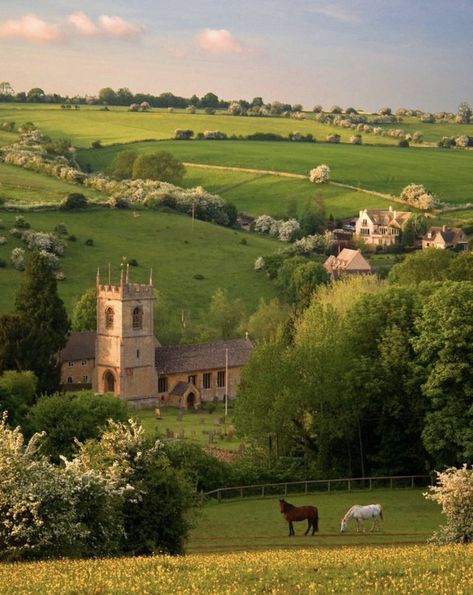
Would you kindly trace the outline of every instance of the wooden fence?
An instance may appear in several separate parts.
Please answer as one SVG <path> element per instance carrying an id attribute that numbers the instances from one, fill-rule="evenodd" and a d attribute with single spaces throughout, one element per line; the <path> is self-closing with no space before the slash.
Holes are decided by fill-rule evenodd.
<path id="1" fill-rule="evenodd" d="M 378 488 L 408 488 L 423 487 L 433 484 L 434 476 L 430 475 L 407 475 L 401 476 L 366 477 L 362 478 L 346 478 L 275 483 L 269 483 L 229 487 L 220 488 L 204 493 L 205 496 L 221 502 L 222 500 L 249 497 L 286 496 L 291 493 L 305 494 L 319 492 L 328 492 L 344 490 L 350 491 L 355 490 L 370 490 Z"/>

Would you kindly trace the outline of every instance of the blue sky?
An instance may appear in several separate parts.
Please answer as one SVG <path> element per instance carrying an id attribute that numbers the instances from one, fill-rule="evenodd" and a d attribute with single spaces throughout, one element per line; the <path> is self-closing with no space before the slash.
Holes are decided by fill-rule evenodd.
<path id="1" fill-rule="evenodd" d="M 188 0 L 82 0 L 80 4 L 66 0 L 0 0 L 0 79 L 9 81 L 16 90 L 26 90 L 34 86 L 71 95 L 97 92 L 102 86 L 123 87 L 157 94 L 168 90 L 180 95 L 203 94 L 210 90 L 227 99 L 246 98 L 261 94 L 266 101 L 277 99 L 310 107 L 316 103 L 376 109 L 382 105 L 416 107 L 428 110 L 455 110 L 461 100 L 473 101 L 473 79 L 470 66 L 473 53 L 473 0 L 346 0 L 342 1 L 302 0 L 199 0 L 192 2 Z"/>

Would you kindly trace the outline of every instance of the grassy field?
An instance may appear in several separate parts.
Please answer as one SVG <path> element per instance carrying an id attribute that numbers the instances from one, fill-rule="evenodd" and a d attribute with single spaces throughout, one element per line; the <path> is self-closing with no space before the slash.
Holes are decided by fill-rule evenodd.
<path id="1" fill-rule="evenodd" d="M 154 409 L 138 409 L 134 414 L 147 432 L 157 434 L 162 438 L 166 438 L 167 430 L 171 431 L 176 438 L 202 445 L 211 445 L 228 450 L 237 450 L 240 445 L 240 440 L 234 436 L 232 411 L 230 407 L 225 421 L 224 408 L 220 402 L 215 411 L 210 412 L 205 409 L 201 411 L 179 411 L 174 408 L 161 408 L 161 418 L 157 420 Z M 213 435 L 212 439 L 208 438 L 210 433 Z"/>
<path id="2" fill-rule="evenodd" d="M 306 175 L 311 168 L 320 163 L 326 163 L 330 166 L 332 180 L 355 186 L 397 195 L 404 186 L 412 182 L 424 184 L 446 202 L 463 203 L 473 201 L 473 152 L 419 148 L 412 148 L 335 145 L 324 143 L 309 144 L 305 143 L 237 141 L 163 141 L 138 143 L 125 147 L 144 152 L 167 150 L 184 162 L 210 164 L 225 166 L 282 171 Z M 82 151 L 77 156 L 83 166 L 88 164 L 99 170 L 105 169 L 118 151 L 123 150 L 124 146 L 116 146 L 103 149 Z"/>
<path id="3" fill-rule="evenodd" d="M 196 518 L 197 524 L 190 537 L 187 555 L 182 557 L 156 556 L 151 557 L 83 560 L 56 560 L 30 563 L 0 564 L 0 590 L 4 595 L 93 593 L 120 594 L 136 593 L 185 594 L 202 594 L 311 593 L 471 593 L 473 589 L 473 544 L 461 546 L 426 546 L 425 541 L 441 520 L 438 507 L 424 499 L 419 490 L 378 490 L 371 492 L 319 494 L 306 497 L 290 497 L 297 504 L 312 502 L 318 506 L 320 513 L 320 533 L 313 537 L 302 537 L 302 526 L 296 524 L 296 538 L 287 538 L 287 527 L 279 512 L 276 498 L 207 505 Z M 382 503 L 385 509 L 385 524 L 379 533 L 354 534 L 352 528 L 342 536 L 339 532 L 339 519 L 353 502 L 370 502 L 375 500 Z"/>
<path id="4" fill-rule="evenodd" d="M 281 244 L 266 237 L 236 231 L 199 221 L 192 222 L 189 217 L 170 213 L 145 211 L 136 212 L 99 209 L 80 213 L 60 212 L 26 213 L 25 218 L 36 231 L 51 231 L 59 222 L 64 222 L 69 233 L 77 236 L 77 241 L 68 243 L 61 265 L 67 279 L 59 284 L 59 291 L 69 309 L 84 290 L 94 285 L 97 267 L 101 267 L 104 276 L 108 262 L 112 262 L 115 279 L 118 277 L 118 268 L 123 256 L 136 259 L 140 267 L 131 269 L 132 280 L 144 281 L 148 278 L 150 267 L 153 267 L 155 285 L 172 304 L 176 317 L 180 319 L 182 309 L 196 322 L 206 315 L 211 295 L 220 287 L 227 289 L 232 298 L 240 297 L 249 313 L 255 309 L 260 297 L 274 297 L 274 288 L 267 278 L 253 270 L 254 261 L 258 256 L 276 251 Z M 0 258 L 8 261 L 8 268 L 0 268 L 0 313 L 13 308 L 14 296 L 23 274 L 13 269 L 9 263 L 10 251 L 21 243 L 9 235 L 8 230 L 14 223 L 15 213 L 0 213 L 5 228 L 0 234 L 7 238 L 7 244 L 0 247 Z M 93 239 L 94 246 L 85 246 L 84 241 L 89 238 Z M 196 274 L 203 275 L 204 279 L 195 279 Z"/>
<path id="5" fill-rule="evenodd" d="M 99 193 L 92 189 L 81 187 L 77 185 L 68 183 L 61 180 L 17 167 L 0 163 L 0 195 L 7 203 L 18 205 L 30 205 L 33 203 L 55 203 L 59 204 L 67 194 L 74 192 L 81 192 L 91 200 L 105 200 L 106 196 Z"/>

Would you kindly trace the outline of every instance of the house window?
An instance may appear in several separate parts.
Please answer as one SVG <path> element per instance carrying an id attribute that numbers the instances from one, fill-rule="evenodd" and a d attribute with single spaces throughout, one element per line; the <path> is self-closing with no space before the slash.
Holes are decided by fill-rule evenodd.
<path id="1" fill-rule="evenodd" d="M 132 324 L 133 330 L 138 330 L 142 329 L 143 325 L 143 309 L 138 306 L 133 309 L 132 320 Z"/>
<path id="2" fill-rule="evenodd" d="M 208 389 L 211 388 L 211 373 L 204 373 L 203 376 L 203 387 L 204 389 Z"/>
<path id="3" fill-rule="evenodd" d="M 362 221 L 362 225 L 367 226 L 368 224 L 367 219 L 363 219 Z"/>
<path id="4" fill-rule="evenodd" d="M 196 375 L 189 375 L 188 378 L 188 383 L 195 385 L 196 385 Z"/>
<path id="5" fill-rule="evenodd" d="M 83 375 L 82 378 L 82 382 L 87 383 L 88 381 L 88 377 L 87 375 Z"/>
<path id="6" fill-rule="evenodd" d="M 218 371 L 217 376 L 217 386 L 220 387 L 225 387 L 225 371 Z"/>
<path id="7" fill-rule="evenodd" d="M 106 309 L 105 314 L 105 326 L 108 330 L 109 329 L 113 328 L 114 320 L 114 313 L 113 309 L 110 307 Z"/>
<path id="8" fill-rule="evenodd" d="M 81 365 L 83 366 L 87 365 L 87 360 L 81 360 Z"/>
<path id="9" fill-rule="evenodd" d="M 74 383 L 73 382 L 73 381 L 72 377 L 68 377 L 67 379 L 67 383 L 70 384 Z"/>
<path id="10" fill-rule="evenodd" d="M 69 361 L 68 364 L 69 367 L 73 367 L 74 366 L 74 362 L 73 361 Z"/>
<path id="11" fill-rule="evenodd" d="M 360 235 L 370 235 L 370 231 L 369 228 L 360 228 Z"/>
<path id="12" fill-rule="evenodd" d="M 160 376 L 158 379 L 158 392 L 161 393 L 167 392 L 168 388 L 168 380 L 166 376 Z"/>

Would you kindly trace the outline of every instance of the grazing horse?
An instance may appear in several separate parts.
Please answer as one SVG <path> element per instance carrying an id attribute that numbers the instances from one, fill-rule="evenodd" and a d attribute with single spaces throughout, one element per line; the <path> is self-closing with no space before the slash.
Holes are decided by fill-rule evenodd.
<path id="1" fill-rule="evenodd" d="M 355 505 L 350 508 L 341 520 L 341 525 L 340 532 L 346 531 L 348 520 L 354 517 L 357 523 L 357 532 L 359 532 L 360 524 L 366 519 L 372 519 L 373 521 L 371 532 L 379 523 L 379 519 L 383 520 L 383 514 L 381 504 L 371 504 L 365 506 Z"/>
<path id="2" fill-rule="evenodd" d="M 304 506 L 298 507 L 291 504 L 280 498 L 279 503 L 280 511 L 284 516 L 289 525 L 289 536 L 294 536 L 295 534 L 293 526 L 293 521 L 301 521 L 308 520 L 308 526 L 304 535 L 307 535 L 312 526 L 312 536 L 318 529 L 318 509 L 313 506 Z"/>

